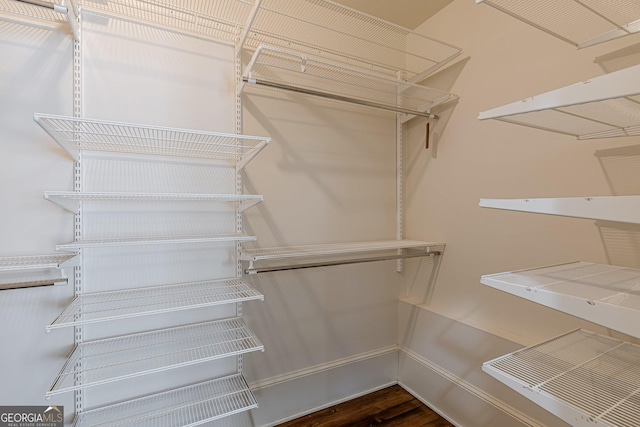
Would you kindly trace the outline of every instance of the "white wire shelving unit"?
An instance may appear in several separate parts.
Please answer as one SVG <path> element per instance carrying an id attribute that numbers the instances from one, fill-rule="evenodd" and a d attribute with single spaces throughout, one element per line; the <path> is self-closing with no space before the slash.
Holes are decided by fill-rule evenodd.
<path id="1" fill-rule="evenodd" d="M 638 269 L 576 261 L 569 263 L 517 271 L 486 275 L 480 279 L 483 284 L 554 309 L 624 333 L 628 335 L 640 338 L 640 325 L 632 320 L 640 314 L 640 270 Z"/>
<path id="2" fill-rule="evenodd" d="M 483 366 L 484 371 L 571 425 L 578 427 L 606 426 L 611 427 L 636 427 L 640 416 L 640 347 L 609 337 L 602 336 L 583 330 L 577 330 L 542 343 L 487 362 Z"/>
<path id="3" fill-rule="evenodd" d="M 388 241 L 379 241 L 327 244 L 251 249 L 243 249 L 240 254 L 240 259 L 249 263 L 244 274 L 250 274 L 308 268 L 359 263 L 440 255 L 444 250 L 446 244 L 442 243 L 408 240 L 390 240 Z M 257 267 L 253 264 L 262 261 L 267 261 L 268 265 Z M 302 263 L 291 262 L 295 260 L 312 260 L 312 262 Z M 326 257 L 326 261 L 318 261 L 316 259 Z M 393 254 L 388 254 L 391 250 L 396 252 Z"/>
<path id="4" fill-rule="evenodd" d="M 253 300 L 263 300 L 264 296 L 242 280 L 236 278 L 228 279 L 205 281 L 122 290 L 82 294 L 74 298 L 64 310 L 45 330 L 50 331 L 54 329 L 108 321 L 132 318 L 149 315 L 241 302 Z"/>
<path id="5" fill-rule="evenodd" d="M 75 0 L 68 0 L 65 4 L 53 2 L 49 0 L 0 0 L 0 19 L 5 19 L 14 20 L 17 18 L 21 23 L 25 23 L 29 21 L 42 22 L 46 22 L 65 25 L 69 27 L 75 39 L 79 41 L 79 33 L 77 23 L 78 7 Z"/>
<path id="6" fill-rule="evenodd" d="M 49 191 L 44 193 L 45 198 L 71 212 L 75 213 L 79 212 L 81 203 L 89 201 L 100 202 L 159 203 L 188 203 L 192 202 L 205 203 L 232 203 L 236 204 L 238 211 L 241 212 L 263 201 L 263 196 L 259 195 L 235 194 L 197 194 L 175 193 L 120 193 L 98 192 L 73 192 Z"/>
<path id="7" fill-rule="evenodd" d="M 555 90 L 480 113 L 478 117 L 480 120 L 493 119 L 573 136 L 581 139 L 609 138 L 640 135 L 640 83 L 637 77 L 640 73 L 640 64 Z"/>
<path id="8" fill-rule="evenodd" d="M 54 254 L 52 255 L 38 255 L 26 256 L 4 257 L 0 257 L 0 290 L 18 289 L 34 287 L 58 285 L 68 283 L 68 278 L 63 270 L 66 268 L 71 268 L 77 265 L 78 259 L 75 254 Z"/>
<path id="9" fill-rule="evenodd" d="M 197 426 L 226 416 L 256 408 L 257 403 L 244 378 L 240 374 L 208 381 L 110 406 L 90 410 L 79 413 L 74 421 L 74 427 L 91 426 L 102 426 L 169 427 L 176 427 Z"/>
<path id="10" fill-rule="evenodd" d="M 432 118 L 429 112 L 435 106 L 457 99 L 455 95 L 423 86 L 384 76 L 360 69 L 311 57 L 300 53 L 267 46 L 260 46 L 256 50 L 244 73 L 244 88 L 255 86 L 294 92 L 346 102 L 401 113 Z"/>
<path id="11" fill-rule="evenodd" d="M 599 197 L 585 197 L 522 199 L 481 199 L 478 205 L 482 207 L 542 214 L 598 220 L 640 224 L 640 196 L 603 196 Z"/>
<path id="12" fill-rule="evenodd" d="M 75 346 L 47 394 L 49 396 L 117 381 L 165 371 L 231 356 L 235 356 L 251 352 L 264 350 L 264 346 L 245 324 L 241 318 L 232 318 L 136 334 L 80 343 Z M 80 384 L 76 380 L 79 375 L 84 379 Z"/>
<path id="13" fill-rule="evenodd" d="M 633 0 L 618 0 L 614 2 L 603 0 L 545 0 L 533 2 L 526 0 L 476 0 L 476 3 L 483 3 L 493 7 L 557 38 L 571 44 L 577 48 L 582 48 L 594 45 L 635 33 L 640 31 L 640 4 Z"/>
<path id="14" fill-rule="evenodd" d="M 239 242 L 256 241 L 256 236 L 247 236 L 239 234 L 218 234 L 214 235 L 173 236 L 149 238 L 143 237 L 118 238 L 87 240 L 79 240 L 65 244 L 56 245 L 56 250 L 61 251 L 77 251 L 87 248 L 99 248 L 125 246 L 156 245 L 195 244 L 213 244 L 227 242 Z"/>
<path id="15" fill-rule="evenodd" d="M 41 114 L 35 114 L 34 119 L 74 160 L 78 160 L 80 151 L 101 151 L 134 154 L 222 160 L 232 161 L 241 169 L 270 142 L 270 138 L 163 127 L 60 116 Z"/>

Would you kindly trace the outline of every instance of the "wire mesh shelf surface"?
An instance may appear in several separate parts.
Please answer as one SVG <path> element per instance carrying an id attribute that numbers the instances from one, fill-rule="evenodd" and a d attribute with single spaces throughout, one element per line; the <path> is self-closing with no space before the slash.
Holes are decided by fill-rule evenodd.
<path id="1" fill-rule="evenodd" d="M 419 85 L 404 82 L 395 78 L 386 77 L 359 69 L 317 59 L 294 52 L 261 45 L 256 51 L 249 65 L 245 71 L 245 81 L 272 88 L 288 90 L 350 102 L 393 111 L 429 116 L 428 111 L 433 107 L 456 98 L 455 95 Z"/>
<path id="2" fill-rule="evenodd" d="M 74 254 L 55 254 L 51 255 L 40 255 L 26 256 L 0 257 L 0 290 L 5 290 L 29 288 L 45 286 L 50 286 L 68 283 L 68 279 L 61 269 L 78 265 L 78 257 Z"/>
<path id="3" fill-rule="evenodd" d="M 593 322 L 640 338 L 640 328 L 636 322 L 630 321 L 630 317 L 640 313 L 640 270 L 631 268 L 580 262 L 569 263 L 514 272 L 509 272 L 482 276 L 481 282 L 486 285 Z"/>
<path id="4" fill-rule="evenodd" d="M 640 416 L 640 347 L 610 337 L 600 336 L 584 330 L 578 330 L 545 342 L 487 362 L 483 366 L 483 370 L 573 426 L 603 425 L 608 426 L 635 426 Z"/>
<path id="5" fill-rule="evenodd" d="M 313 245 L 251 249 L 243 249 L 240 256 L 241 260 L 250 261 L 270 260 L 286 258 L 309 257 L 327 255 L 335 255 L 355 253 L 364 253 L 378 251 L 419 248 L 435 251 L 444 249 L 444 243 L 439 243 L 409 240 L 391 240 L 387 241 L 377 241 Z"/>
<path id="6" fill-rule="evenodd" d="M 84 248 L 114 247 L 121 246 L 156 245 L 186 244 L 191 243 L 208 243 L 229 242 L 234 241 L 238 242 L 255 241 L 256 237 L 237 234 L 220 234 L 216 235 L 177 236 L 158 237 L 152 239 L 148 238 L 132 238 L 93 240 L 79 240 L 66 244 L 56 245 L 56 250 L 65 251 L 77 251 Z"/>
<path id="7" fill-rule="evenodd" d="M 218 0 L 214 1 L 200 0 L 148 0 L 144 1 L 132 0 L 81 0 L 82 5 L 87 10 L 117 17 L 122 19 L 133 20 L 147 24 L 208 38 L 218 41 L 234 43 L 241 28 L 246 21 L 253 6 L 253 1 L 241 0 Z"/>
<path id="8" fill-rule="evenodd" d="M 0 257 L 0 272 L 7 271 L 30 269 L 61 268 L 67 266 L 72 266 L 77 256 L 76 254 L 53 254 L 49 255 L 18 256 L 14 257 Z"/>
<path id="9" fill-rule="evenodd" d="M 79 211 L 81 201 L 133 202 L 174 202 L 178 203 L 193 202 L 225 203 L 227 202 L 238 203 L 238 207 L 241 212 L 251 206 L 263 201 L 263 197 L 259 195 L 233 194 L 198 194 L 176 193 L 112 193 L 90 192 L 69 192 L 49 191 L 44 194 L 45 199 L 49 200 L 74 213 Z"/>
<path id="10" fill-rule="evenodd" d="M 119 153 L 168 156 L 225 160 L 230 160 L 245 163 L 261 150 L 269 142 L 270 138 L 171 128 L 59 116 L 39 114 L 34 114 L 34 120 L 77 161 L 80 150 L 119 152 Z"/>
<path id="11" fill-rule="evenodd" d="M 51 324 L 47 326 L 47 330 L 92 323 L 177 311 L 252 300 L 263 300 L 263 295 L 238 278 L 169 285 L 95 293 L 88 293 L 77 296 Z"/>
<path id="12" fill-rule="evenodd" d="M 49 391 L 47 396 L 135 377 L 164 371 L 194 364 L 255 351 L 261 351 L 265 348 L 240 318 L 233 318 L 149 332 L 77 344 Z M 82 375 L 83 380 L 80 385 L 75 379 L 77 375 Z"/>
<path id="13" fill-rule="evenodd" d="M 480 113 L 478 119 L 494 119 L 574 136 L 580 139 L 604 138 L 640 135 L 640 83 L 637 78 L 640 66 L 636 65 L 628 68 L 597 77 L 585 82 L 578 83 Z"/>
<path id="14" fill-rule="evenodd" d="M 615 2 L 599 0 L 545 0 L 533 2 L 526 0 L 477 0 L 478 3 L 485 3 L 579 48 L 586 47 L 631 34 L 640 31 L 640 4 L 634 0 L 616 0 Z"/>
<path id="15" fill-rule="evenodd" d="M 41 0 L 43 4 L 49 4 L 51 7 L 38 6 L 23 2 L 14 0 L 0 0 L 0 12 L 22 16 L 39 20 L 62 23 L 67 23 L 66 15 L 55 11 L 51 8 L 57 3 L 47 0 Z"/>
<path id="16" fill-rule="evenodd" d="M 382 73 L 393 78 L 398 78 L 398 70 L 406 72 L 402 79 L 409 79 L 418 75 L 424 76 L 433 72 L 460 54 L 462 49 L 418 33 L 334 2 L 325 0 L 262 0 L 248 36 L 247 44 L 254 47 L 265 44 L 294 50 L 302 53 L 325 58 L 332 62 L 346 63 L 356 67 Z"/>
<path id="17" fill-rule="evenodd" d="M 198 425 L 257 407 L 257 403 L 244 378 L 240 374 L 212 380 L 117 404 L 82 412 L 77 415 L 74 423 L 74 427 L 93 426 L 99 426 L 172 427 L 194 426 Z"/>

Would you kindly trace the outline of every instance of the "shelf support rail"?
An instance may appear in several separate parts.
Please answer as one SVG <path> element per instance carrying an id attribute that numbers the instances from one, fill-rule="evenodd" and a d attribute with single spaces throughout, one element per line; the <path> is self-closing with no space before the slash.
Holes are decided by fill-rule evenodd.
<path id="1" fill-rule="evenodd" d="M 249 261 L 249 265 L 247 269 L 244 270 L 244 273 L 249 275 L 261 273 L 293 270 L 320 267 L 344 265 L 372 262 L 407 259 L 412 258 L 440 255 L 442 251 L 431 251 L 428 249 L 425 251 L 414 252 L 392 255 L 383 255 L 374 257 L 339 260 L 332 261 L 318 262 L 299 264 L 292 264 L 269 267 L 254 267 L 254 261 Z"/>

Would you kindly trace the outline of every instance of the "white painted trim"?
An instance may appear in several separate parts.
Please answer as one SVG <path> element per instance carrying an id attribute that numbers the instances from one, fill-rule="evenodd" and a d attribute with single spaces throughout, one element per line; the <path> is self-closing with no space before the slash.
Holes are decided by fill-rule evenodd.
<path id="1" fill-rule="evenodd" d="M 463 389 L 474 396 L 497 409 L 510 416 L 522 424 L 533 427 L 547 427 L 514 407 L 508 404 L 452 373 L 446 370 L 425 358 L 408 348 L 401 346 L 399 351 L 421 365 L 439 375 L 458 387 Z M 401 382 L 399 382 L 399 385 L 443 417 L 453 423 L 450 419 L 433 404 L 425 400 Z"/>
<path id="2" fill-rule="evenodd" d="M 327 371 L 347 365 L 370 359 L 398 351 L 398 345 L 391 346 L 339 359 L 326 363 L 276 376 L 269 378 L 249 383 L 250 390 L 254 391 L 302 378 L 308 376 Z"/>

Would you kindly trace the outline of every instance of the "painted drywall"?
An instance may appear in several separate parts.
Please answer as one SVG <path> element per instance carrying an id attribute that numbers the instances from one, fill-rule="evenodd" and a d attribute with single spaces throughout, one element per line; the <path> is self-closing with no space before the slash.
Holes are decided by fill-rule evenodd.
<path id="1" fill-rule="evenodd" d="M 449 319 L 452 327 L 434 335 L 429 322 L 413 328 L 411 335 L 422 342 L 409 344 L 410 349 L 492 394 L 494 379 L 480 380 L 482 357 L 492 358 L 470 343 L 494 343 L 505 339 L 517 348 L 542 341 L 579 327 L 607 334 L 615 332 L 481 285 L 481 275 L 577 260 L 639 267 L 640 259 L 637 247 L 637 227 L 620 224 L 604 224 L 593 221 L 478 208 L 479 198 L 521 198 L 613 195 L 634 193 L 633 184 L 638 179 L 628 164 L 636 164 L 638 137 L 580 141 L 571 137 L 495 121 L 477 121 L 479 112 L 609 72 L 621 64 L 632 65 L 640 38 L 633 36 L 586 49 L 580 50 L 488 6 L 464 0 L 456 0 L 420 27 L 418 31 L 463 47 L 465 52 L 458 62 L 423 83 L 459 94 L 460 99 L 453 109 L 445 111 L 445 123 L 436 124 L 432 148 L 424 150 L 424 123 L 414 119 L 407 127 L 405 212 L 408 238 L 445 241 L 447 245 L 429 304 L 416 305 L 420 310 Z M 430 394 L 452 417 L 465 413 L 464 403 Z M 453 360 L 439 357 L 432 352 L 451 345 L 450 354 L 465 353 L 470 357 L 448 366 Z M 454 333 L 462 324 L 472 328 L 464 334 Z M 461 425 L 482 425 L 469 416 Z M 411 377 L 411 370 L 400 368 L 400 378 Z M 530 410 L 515 401 L 514 406 L 526 412 Z M 548 425 L 563 425 L 552 419 Z"/>

